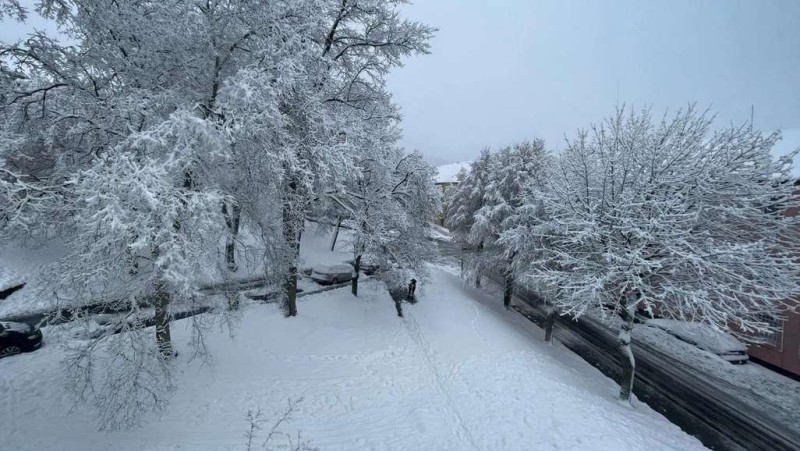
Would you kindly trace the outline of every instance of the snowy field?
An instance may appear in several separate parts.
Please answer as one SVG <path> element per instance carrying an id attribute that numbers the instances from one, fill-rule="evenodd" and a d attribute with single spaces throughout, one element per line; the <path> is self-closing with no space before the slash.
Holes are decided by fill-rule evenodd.
<path id="1" fill-rule="evenodd" d="M 180 350 L 178 388 L 165 414 L 131 431 L 97 432 L 89 409 L 81 405 L 71 411 L 71 398 L 64 388 L 59 362 L 62 350 L 53 343 L 36 352 L 0 360 L 0 391 L 5 408 L 0 410 L 0 434 L 4 449 L 25 450 L 246 450 L 247 412 L 261 407 L 266 419 L 275 419 L 285 408 L 288 399 L 303 399 L 294 418 L 281 430 L 304 437 L 321 450 L 418 450 L 598 449 L 617 450 L 666 449 L 703 449 L 701 444 L 645 405 L 634 400 L 633 406 L 615 400 L 618 390 L 614 382 L 559 345 L 542 344 L 540 331 L 515 313 L 503 310 L 498 300 L 466 287 L 450 268 L 437 267 L 432 270 L 432 283 L 424 288 L 418 304 L 405 306 L 406 318 L 399 319 L 385 289 L 375 281 L 364 281 L 361 298 L 353 298 L 345 288 L 307 297 L 299 301 L 299 317 L 286 320 L 274 305 L 247 304 L 235 337 L 216 329 L 208 338 L 214 361 L 210 367 L 188 359 L 189 333 L 183 320 L 174 324 L 174 340 Z"/>

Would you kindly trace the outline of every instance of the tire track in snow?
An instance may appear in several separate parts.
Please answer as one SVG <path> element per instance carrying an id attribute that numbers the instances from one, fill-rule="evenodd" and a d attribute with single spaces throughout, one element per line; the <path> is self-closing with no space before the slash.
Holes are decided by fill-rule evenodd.
<path id="1" fill-rule="evenodd" d="M 432 358 L 432 349 L 429 343 L 423 335 L 418 323 L 411 312 L 409 310 L 405 317 L 409 318 L 403 322 L 408 325 L 407 329 L 412 338 L 419 346 L 425 359 L 427 365 L 432 374 L 438 389 L 441 393 L 449 410 L 452 412 L 462 433 L 457 435 L 467 439 L 473 449 L 478 450 L 482 449 L 477 444 L 471 432 L 463 418 L 460 414 L 435 365 Z"/>

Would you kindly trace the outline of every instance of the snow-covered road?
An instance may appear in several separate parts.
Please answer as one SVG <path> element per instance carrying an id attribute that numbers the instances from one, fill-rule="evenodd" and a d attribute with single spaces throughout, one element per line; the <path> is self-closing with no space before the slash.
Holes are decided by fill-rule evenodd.
<path id="1" fill-rule="evenodd" d="M 189 333 L 178 321 L 174 335 L 181 352 L 177 391 L 163 417 L 131 431 L 96 432 L 89 409 L 81 405 L 71 413 L 58 362 L 59 348 L 51 345 L 35 353 L 0 360 L 0 399 L 7 408 L 0 409 L 0 435 L 4 449 L 35 449 L 196 450 L 245 449 L 246 411 L 261 407 L 269 418 L 276 416 L 290 398 L 304 398 L 285 432 L 299 431 L 321 450 L 367 450 L 652 449 L 701 449 L 703 445 L 642 403 L 634 402 L 633 407 L 616 400 L 617 385 L 562 346 L 542 344 L 540 331 L 516 313 L 504 311 L 500 301 L 465 286 L 449 267 L 432 269 L 432 281 L 419 292 L 420 303 L 405 306 L 406 318 L 397 318 L 391 299 L 379 283 L 364 281 L 360 298 L 353 298 L 346 288 L 307 297 L 299 303 L 300 317 L 287 320 L 271 305 L 249 305 L 233 339 L 217 328 L 210 333 L 208 342 L 215 361 L 211 368 L 187 361 Z"/>

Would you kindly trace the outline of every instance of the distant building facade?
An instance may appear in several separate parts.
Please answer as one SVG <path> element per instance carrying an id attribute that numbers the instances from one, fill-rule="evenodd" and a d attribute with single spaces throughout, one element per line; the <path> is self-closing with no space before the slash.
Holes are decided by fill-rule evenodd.
<path id="1" fill-rule="evenodd" d="M 749 351 L 750 356 L 794 375 L 800 377 L 800 295 L 794 299 L 794 307 L 786 312 L 785 319 L 775 326 L 779 327 L 777 332 L 759 336 L 766 343 L 750 346 Z M 800 212 L 797 208 L 792 208 L 786 211 L 786 216 L 797 216 Z M 795 183 L 796 195 L 800 195 L 800 178 Z"/>
<path id="2" fill-rule="evenodd" d="M 794 375 L 800 377 L 800 315 L 795 307 L 794 311 L 787 313 L 785 320 L 780 323 L 780 331 L 764 337 L 768 342 L 766 344 L 754 345 L 750 347 L 749 352 L 750 356 Z"/>

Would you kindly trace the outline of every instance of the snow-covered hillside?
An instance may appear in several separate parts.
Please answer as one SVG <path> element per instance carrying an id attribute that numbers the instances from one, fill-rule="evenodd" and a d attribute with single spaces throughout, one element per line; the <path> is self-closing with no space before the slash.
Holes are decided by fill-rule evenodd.
<path id="1" fill-rule="evenodd" d="M 19 450 L 64 449 L 97 450 L 246 450 L 247 412 L 261 408 L 268 421 L 257 437 L 262 441 L 272 421 L 284 410 L 288 399 L 303 399 L 292 419 L 280 429 L 294 435 L 298 430 L 320 450 L 387 450 L 672 449 L 681 450 L 702 449 L 701 444 L 641 402 L 630 405 L 617 401 L 617 385 L 560 345 L 544 345 L 539 330 L 515 313 L 506 311 L 484 293 L 466 288 L 450 268 L 433 268 L 431 285 L 425 287 L 418 305 L 405 305 L 406 318 L 397 318 L 392 301 L 380 283 L 365 282 L 359 299 L 342 289 L 302 298 L 299 317 L 286 320 L 274 305 L 247 305 L 233 337 L 215 327 L 207 341 L 215 362 L 206 369 L 199 360 L 190 361 L 188 320 L 176 322 L 173 332 L 178 358 L 177 392 L 161 420 L 151 419 L 142 428 L 126 431 L 97 433 L 90 411 L 80 404 L 73 412 L 59 366 L 62 350 L 51 343 L 37 352 L 0 360 L 0 387 L 7 408 L 0 410 L 0 434 L 4 448 Z"/>

